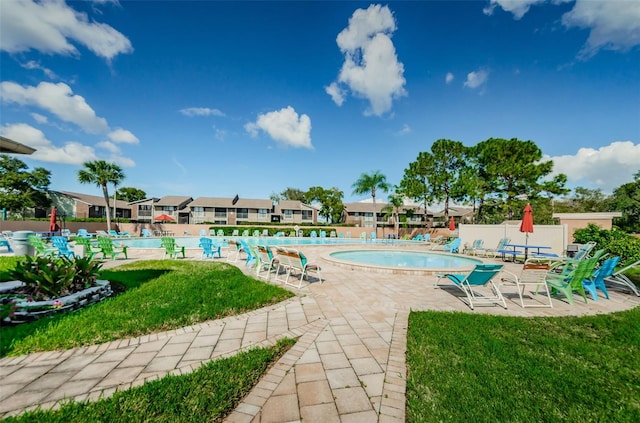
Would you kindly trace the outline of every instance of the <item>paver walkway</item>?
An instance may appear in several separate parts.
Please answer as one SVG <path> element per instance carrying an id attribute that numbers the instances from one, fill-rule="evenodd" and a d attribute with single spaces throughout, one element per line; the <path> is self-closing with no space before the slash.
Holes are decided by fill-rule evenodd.
<path id="1" fill-rule="evenodd" d="M 296 297 L 275 305 L 248 313 L 166 332 L 65 351 L 40 353 L 0 359 L 0 416 L 12 415 L 34 407 L 53 408 L 62 400 L 72 398 L 76 400 L 97 399 L 169 374 L 189 373 L 208 360 L 227 356 L 249 347 L 274 344 L 281 337 L 296 337 L 299 341 L 268 372 L 225 421 L 232 422 L 405 422 L 405 352 L 408 317 L 411 310 L 441 310 L 521 316 L 571 315 L 603 313 L 628 309 L 640 304 L 639 297 L 611 291 L 611 299 L 585 304 L 578 301 L 572 306 L 555 299 L 553 309 L 521 309 L 514 287 L 506 286 L 501 290 L 506 294 L 509 308 L 505 310 L 500 307 L 478 307 L 473 311 L 463 302 L 459 290 L 434 289 L 435 276 L 396 275 L 343 268 L 323 261 L 328 247 L 306 246 L 302 249 L 311 261 L 321 265 L 325 283 L 305 284 Z"/>

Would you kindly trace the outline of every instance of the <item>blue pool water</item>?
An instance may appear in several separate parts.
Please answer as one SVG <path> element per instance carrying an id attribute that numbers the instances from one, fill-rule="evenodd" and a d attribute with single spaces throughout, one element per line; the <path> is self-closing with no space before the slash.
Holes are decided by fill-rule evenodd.
<path id="1" fill-rule="evenodd" d="M 272 246 L 279 245 L 373 245 L 388 245 L 392 243 L 394 245 L 411 245 L 417 243 L 414 241 L 392 240 L 381 239 L 373 241 L 356 238 L 300 238 L 278 237 L 248 237 L 235 239 L 244 239 L 248 244 L 253 245 L 259 244 Z M 132 239 L 120 239 L 113 241 L 117 244 L 121 243 L 131 248 L 161 248 L 161 243 L 160 238 L 134 238 Z M 192 237 L 175 237 L 177 245 L 189 248 L 198 248 L 200 237 Z M 209 237 L 215 242 L 219 242 L 225 245 L 227 239 L 233 239 L 235 238 Z"/>
<path id="2" fill-rule="evenodd" d="M 482 261 L 470 258 L 447 254 L 440 254 L 424 252 L 381 250 L 352 250 L 348 251 L 333 252 L 329 256 L 333 259 L 360 264 L 391 267 L 406 268 L 437 269 L 446 269 L 451 270 L 471 268 L 477 264 L 482 264 Z"/>

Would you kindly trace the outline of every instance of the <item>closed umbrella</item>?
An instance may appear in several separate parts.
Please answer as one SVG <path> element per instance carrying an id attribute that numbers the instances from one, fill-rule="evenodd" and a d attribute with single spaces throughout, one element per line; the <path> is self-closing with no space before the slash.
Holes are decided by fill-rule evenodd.
<path id="1" fill-rule="evenodd" d="M 455 225 L 455 221 L 453 216 L 450 217 L 449 226 L 449 230 L 451 231 L 455 231 L 456 227 Z"/>
<path id="2" fill-rule="evenodd" d="M 526 233 L 526 238 L 525 245 L 529 244 L 528 243 L 528 234 L 534 232 L 533 225 L 533 221 L 532 208 L 530 204 L 528 204 L 524 207 L 523 216 L 520 227 L 520 232 Z"/>
<path id="3" fill-rule="evenodd" d="M 60 228 L 56 221 L 57 219 L 57 212 L 55 207 L 52 207 L 51 211 L 49 231 L 51 232 L 55 232 L 59 230 Z"/>

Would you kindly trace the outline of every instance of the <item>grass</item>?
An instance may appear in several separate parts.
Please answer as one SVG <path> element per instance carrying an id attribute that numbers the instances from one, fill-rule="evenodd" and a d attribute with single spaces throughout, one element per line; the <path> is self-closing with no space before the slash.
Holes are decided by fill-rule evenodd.
<path id="1" fill-rule="evenodd" d="M 269 367 L 273 363 L 293 345 L 294 340 L 286 339 L 278 342 L 275 347 L 254 349 L 223 359 L 210 362 L 192 373 L 181 376 L 168 376 L 125 391 L 116 392 L 113 396 L 94 402 L 67 402 L 59 410 L 27 412 L 16 417 L 6 418 L 7 422 L 136 422 L 219 422 L 236 407 L 240 400 L 245 397 Z"/>
<path id="2" fill-rule="evenodd" d="M 244 312 L 279 302 L 292 296 L 290 292 L 275 286 L 263 283 L 245 275 L 237 268 L 225 263 L 165 260 L 136 262 L 103 272 L 102 278 L 111 280 L 118 290 L 124 290 L 122 294 L 77 312 L 12 327 L 2 327 L 0 339 L 0 356 L 28 354 L 34 352 L 66 349 L 100 343 L 157 332 L 165 331 Z"/>
<path id="3" fill-rule="evenodd" d="M 640 422 L 640 307 L 625 312 L 585 317 L 534 318 L 530 319 L 465 313 L 415 312 L 410 315 L 407 348 L 407 416 L 409 422 L 469 421 L 482 422 L 580 421 L 587 422 Z"/>

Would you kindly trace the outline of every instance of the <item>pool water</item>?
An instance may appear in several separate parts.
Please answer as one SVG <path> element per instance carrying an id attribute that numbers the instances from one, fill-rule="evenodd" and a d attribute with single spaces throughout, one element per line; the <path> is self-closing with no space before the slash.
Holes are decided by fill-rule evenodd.
<path id="1" fill-rule="evenodd" d="M 423 269 L 440 271 L 445 270 L 453 271 L 468 270 L 478 264 L 483 264 L 480 260 L 449 254 L 444 254 L 410 251 L 378 250 L 352 250 L 335 252 L 328 254 L 332 259 L 359 264 L 369 265 L 376 267 L 409 268 Z"/>
<path id="2" fill-rule="evenodd" d="M 239 238 L 225 237 L 208 237 L 219 243 L 226 245 L 228 239 L 241 239 L 245 241 L 250 245 L 255 245 L 259 244 L 272 246 L 281 245 L 386 245 L 390 244 L 397 245 L 415 245 L 416 241 L 392 240 L 381 239 L 372 241 L 355 238 L 300 238 L 278 237 L 243 237 Z M 126 238 L 114 240 L 116 245 L 123 244 L 131 248 L 161 248 L 161 242 L 160 238 L 137 238 L 127 239 Z M 200 237 L 192 237 L 175 237 L 177 245 L 189 248 L 198 248 Z"/>

